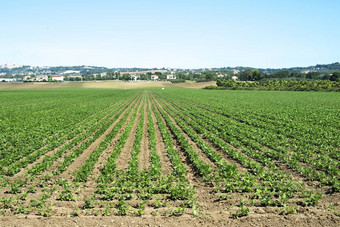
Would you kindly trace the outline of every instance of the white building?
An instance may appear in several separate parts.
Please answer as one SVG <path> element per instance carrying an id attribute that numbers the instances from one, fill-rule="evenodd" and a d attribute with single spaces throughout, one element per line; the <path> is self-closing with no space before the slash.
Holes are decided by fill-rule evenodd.
<path id="1" fill-rule="evenodd" d="M 175 75 L 169 74 L 171 75 L 167 75 L 167 80 L 176 79 L 176 75 Z"/>
<path id="2" fill-rule="evenodd" d="M 140 79 L 140 75 L 138 74 L 134 74 L 136 75 L 132 75 L 131 78 L 133 81 L 137 81 L 138 79 L 139 77 Z"/>
<path id="3" fill-rule="evenodd" d="M 60 74 L 65 74 L 63 75 L 68 74 L 78 74 L 81 72 L 79 71 L 72 70 L 68 70 Z"/>
<path id="4" fill-rule="evenodd" d="M 0 82 L 14 82 L 14 79 L 12 78 L 0 78 Z"/>
<path id="5" fill-rule="evenodd" d="M 62 81 L 60 82 L 64 81 L 64 76 L 62 75 L 52 75 L 52 81 Z"/>
<path id="6" fill-rule="evenodd" d="M 238 80 L 238 77 L 236 76 L 232 76 L 231 79 L 234 80 Z"/>
<path id="7" fill-rule="evenodd" d="M 158 80 L 159 78 L 159 76 L 157 75 L 151 75 L 151 80 Z"/>
<path id="8" fill-rule="evenodd" d="M 68 76 L 68 78 L 72 81 L 82 81 L 82 76 L 80 75 L 71 75 L 73 76 Z"/>
<path id="9" fill-rule="evenodd" d="M 23 77 L 23 81 L 32 81 L 34 80 L 30 77 L 32 76 L 27 75 Z"/>
<path id="10" fill-rule="evenodd" d="M 225 76 L 222 74 L 217 75 L 218 78 L 221 78 Z"/>
<path id="11" fill-rule="evenodd" d="M 46 75 L 37 75 L 36 77 L 36 81 L 41 82 L 47 82 L 48 80 L 48 76 Z"/>

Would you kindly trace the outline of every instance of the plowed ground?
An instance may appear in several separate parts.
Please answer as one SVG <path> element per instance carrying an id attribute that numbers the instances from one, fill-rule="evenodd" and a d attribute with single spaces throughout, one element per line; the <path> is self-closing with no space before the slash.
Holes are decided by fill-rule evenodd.
<path id="1" fill-rule="evenodd" d="M 198 120 L 194 115 L 187 114 L 176 105 L 161 98 L 149 91 L 144 91 L 127 102 L 122 102 L 110 107 L 111 112 L 102 116 L 101 120 L 90 126 L 63 145 L 55 148 L 21 170 L 13 176 L 3 176 L 1 183 L 0 226 L 33 226 L 37 225 L 60 226 L 109 226 L 113 225 L 136 226 L 222 226 L 284 226 L 288 225 L 301 226 L 339 226 L 339 193 L 332 192 L 329 186 L 318 186 L 318 182 L 311 181 L 280 161 L 273 161 L 278 170 L 282 172 L 286 178 L 275 178 L 275 174 L 255 157 L 244 152 L 245 147 L 236 147 L 223 138 L 212 140 L 212 136 L 218 138 L 216 132 L 205 129 L 211 133 L 211 139 L 192 124 Z M 257 175 L 251 168 L 231 154 L 225 151 L 229 149 L 243 154 L 246 159 L 258 164 L 268 171 L 268 178 Z M 293 191 L 286 200 L 282 199 L 283 193 L 271 190 L 271 182 L 270 178 L 279 185 L 272 186 L 286 190 L 291 187 L 288 182 L 300 183 L 303 187 Z M 40 168 L 46 160 L 45 156 L 52 156 L 69 143 L 71 144 L 62 155 L 56 157 L 55 161 L 40 172 L 31 171 Z M 322 194 L 322 198 L 314 205 L 306 204 L 304 195 L 308 190 Z M 219 145 L 218 140 L 222 141 L 228 148 L 224 148 Z M 264 195 L 268 195 L 269 202 L 265 203 Z M 212 154 L 220 156 L 219 162 Z M 221 171 L 222 166 L 231 169 Z M 74 145 L 70 142 L 80 138 Z"/>

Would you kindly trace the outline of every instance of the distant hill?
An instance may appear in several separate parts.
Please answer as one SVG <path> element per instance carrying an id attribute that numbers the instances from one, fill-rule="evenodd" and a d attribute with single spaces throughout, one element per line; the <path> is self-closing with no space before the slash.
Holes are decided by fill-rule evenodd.
<path id="1" fill-rule="evenodd" d="M 0 75 L 3 76 L 26 75 L 31 74 L 49 74 L 47 75 L 56 74 L 62 74 L 68 71 L 72 72 L 76 72 L 83 75 L 86 74 L 90 74 L 106 72 L 113 72 L 117 71 L 122 72 L 135 72 L 149 70 L 156 70 L 156 68 L 140 68 L 136 67 L 132 68 L 112 68 L 92 66 L 87 66 L 83 65 L 79 66 L 45 66 L 41 67 L 37 66 L 21 65 L 15 65 L 15 67 L 9 67 L 12 65 L 1 65 L 0 70 Z M 302 67 L 280 68 L 258 68 L 238 66 L 239 67 L 227 67 L 213 68 L 210 70 L 242 70 L 247 68 L 256 69 L 266 73 L 273 73 L 277 72 L 281 70 L 288 70 L 291 72 L 327 72 L 340 71 L 340 62 L 329 64 L 318 64 L 314 66 Z M 188 69 L 170 69 L 166 69 L 170 72 L 174 71 L 178 72 L 185 71 L 191 71 Z M 206 69 L 195 69 L 194 72 L 203 71 Z M 164 67 L 162 70 L 166 70 Z"/>
<path id="2" fill-rule="evenodd" d="M 247 68 L 253 69 L 257 69 L 263 72 L 268 73 L 272 73 L 277 72 L 281 70 L 288 70 L 291 72 L 307 72 L 305 71 L 321 72 L 340 71 L 340 63 L 338 62 L 330 64 L 318 64 L 314 66 L 302 67 L 281 68 L 263 68 L 245 67 L 241 66 L 235 67 L 231 67 L 215 68 L 212 69 L 216 70 L 222 70 L 220 69 L 231 70 L 235 69 L 238 70 L 243 70 Z"/>

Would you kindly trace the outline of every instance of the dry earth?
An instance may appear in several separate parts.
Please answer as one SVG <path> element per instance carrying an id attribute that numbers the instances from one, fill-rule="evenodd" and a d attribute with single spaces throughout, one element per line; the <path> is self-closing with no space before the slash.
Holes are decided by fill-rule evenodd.
<path id="1" fill-rule="evenodd" d="M 53 83 L 34 83 L 30 84 L 18 83 L 0 83 L 0 89 L 6 90 L 17 89 L 46 89 L 69 88 L 102 88 L 125 89 L 136 89 L 140 88 L 161 87 L 174 87 L 197 88 L 202 88 L 209 85 L 215 85 L 216 82 L 192 83 L 185 83 L 173 84 L 168 81 L 139 81 L 135 82 L 113 81 L 98 81 L 94 82 L 75 82 Z"/>
<path id="2" fill-rule="evenodd" d="M 43 217 L 32 214 L 20 214 L 16 215 L 6 214 L 0 217 L 0 226 L 340 226 L 340 217 L 328 211 L 328 205 L 332 203 L 338 206 L 340 201 L 339 194 L 326 194 L 327 188 L 318 189 L 306 181 L 304 183 L 311 188 L 325 194 L 318 207 L 299 207 L 299 213 L 287 215 L 279 215 L 276 207 L 251 207 L 249 215 L 235 220 L 230 218 L 230 214 L 234 212 L 240 198 L 245 198 L 245 194 L 236 194 L 231 200 L 218 201 L 217 195 L 213 193 L 212 188 L 204 184 L 196 175 L 186 156 L 181 152 L 181 158 L 188 171 L 187 178 L 199 196 L 198 203 L 206 209 L 198 216 L 194 216 L 188 213 L 178 217 L 166 215 L 152 215 L 153 208 L 149 206 L 141 217 L 111 215 L 107 217 L 102 216 L 84 215 L 73 217 L 65 214 L 80 206 L 83 201 L 71 202 L 58 201 L 54 203 L 57 214 L 50 217 Z M 94 88 L 117 88 L 122 89 L 152 87 L 181 87 L 200 88 L 213 83 L 187 84 L 172 84 L 168 82 L 96 82 L 87 83 L 34 84 L 0 84 L 0 89 L 18 89 L 79 87 Z M 89 190 L 84 190 L 82 196 L 78 197 L 80 201 L 95 191 L 96 183 L 99 173 L 122 132 L 122 129 L 101 156 L 98 162 L 94 167 L 94 171 L 90 181 L 85 185 Z M 90 154 L 98 145 L 100 140 L 107 135 L 117 122 L 117 119 L 100 138 L 93 143 L 91 148 L 78 157 L 60 177 L 73 178 L 72 171 L 78 169 L 86 160 L 85 156 Z M 159 126 L 155 124 L 157 146 L 164 175 L 173 171 L 160 131 Z M 146 114 L 146 105 L 143 110 L 139 109 L 136 120 L 131 133 L 118 160 L 118 169 L 127 167 L 138 119 L 142 111 Z M 140 159 L 140 169 L 150 167 L 147 142 L 143 140 L 143 144 Z M 181 130 L 185 137 L 193 147 L 203 161 L 215 166 L 185 133 Z M 149 98 L 144 100 L 145 104 L 166 106 L 166 104 L 156 99 Z M 281 169 L 290 173 L 297 180 L 303 181 L 304 179 L 294 172 L 281 165 Z M 174 141 L 174 147 L 180 152 L 183 148 L 176 141 L 175 136 L 171 135 Z M 224 160 L 237 164 L 238 169 L 242 171 L 243 167 L 225 155 Z M 132 102 L 131 109 L 141 108 L 140 104 L 134 105 L 139 102 Z M 151 118 L 156 122 L 155 113 L 151 110 Z M 145 126 L 142 133 L 145 140 L 146 134 Z M 172 122 L 180 129 L 175 120 L 171 118 Z M 54 200 L 57 194 L 53 193 L 52 197 Z M 127 122 L 131 119 L 132 111 L 129 116 Z M 103 119 L 110 118 L 107 114 Z M 211 146 L 219 152 L 223 153 L 213 146 Z M 24 175 L 18 173 L 18 178 Z M 0 192 L 5 193 L 5 187 Z M 204 138 L 205 142 L 210 142 Z M 43 194 L 39 192 L 37 196 Z M 146 116 L 143 121 L 146 122 Z"/>

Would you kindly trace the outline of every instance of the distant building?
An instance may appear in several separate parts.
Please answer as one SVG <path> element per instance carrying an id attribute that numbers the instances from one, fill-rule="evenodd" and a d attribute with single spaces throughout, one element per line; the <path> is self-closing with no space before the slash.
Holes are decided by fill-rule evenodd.
<path id="1" fill-rule="evenodd" d="M 234 80 L 238 80 L 238 77 L 236 76 L 232 76 L 231 79 Z"/>
<path id="2" fill-rule="evenodd" d="M 82 76 L 80 75 L 71 75 L 73 76 L 68 76 L 68 78 L 72 81 L 82 81 Z"/>
<path id="3" fill-rule="evenodd" d="M 12 78 L 0 78 L 0 82 L 14 82 L 14 79 Z"/>
<path id="4" fill-rule="evenodd" d="M 71 70 L 67 70 L 64 72 L 60 74 L 65 74 L 63 75 L 68 74 L 78 74 L 81 72 L 79 71 Z"/>
<path id="5" fill-rule="evenodd" d="M 62 75 L 52 75 L 52 81 L 62 81 L 60 82 L 64 81 L 64 76 Z"/>
<path id="6" fill-rule="evenodd" d="M 134 74 L 136 75 L 132 75 L 131 78 L 133 81 L 138 81 L 136 80 L 140 79 L 140 75 L 138 74 Z"/>
<path id="7" fill-rule="evenodd" d="M 159 76 L 157 75 L 151 75 L 151 80 L 158 80 L 159 78 Z"/>
<path id="8" fill-rule="evenodd" d="M 176 79 L 176 75 L 175 75 L 169 74 L 171 75 L 167 75 L 167 80 Z"/>
<path id="9" fill-rule="evenodd" d="M 219 78 L 221 78 L 225 76 L 226 75 L 220 74 L 216 76 Z"/>
<path id="10" fill-rule="evenodd" d="M 0 68 L 9 68 L 7 69 L 19 68 L 23 66 L 23 65 L 9 64 L 3 64 L 5 65 L 0 65 Z"/>
<path id="11" fill-rule="evenodd" d="M 23 81 L 33 81 L 33 79 L 31 78 L 32 77 L 27 75 L 23 77 Z"/>
<path id="12" fill-rule="evenodd" d="M 41 82 L 47 82 L 48 80 L 48 76 L 46 75 L 37 75 L 36 77 L 36 81 Z"/>

